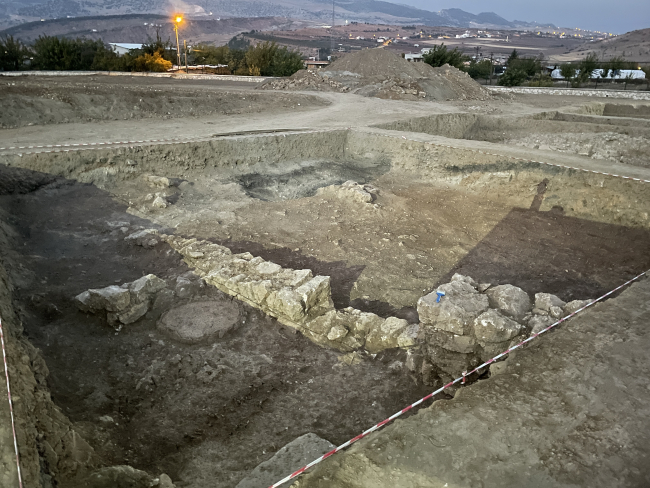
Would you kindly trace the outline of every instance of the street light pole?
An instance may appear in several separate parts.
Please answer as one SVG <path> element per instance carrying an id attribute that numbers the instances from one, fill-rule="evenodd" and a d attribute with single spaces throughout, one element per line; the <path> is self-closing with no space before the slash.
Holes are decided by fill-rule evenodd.
<path id="1" fill-rule="evenodd" d="M 177 46 L 177 65 L 180 70 L 181 62 L 181 57 L 179 41 L 178 28 L 178 27 L 181 21 L 182 23 L 182 17 L 178 15 L 175 19 L 174 28 L 176 36 Z"/>

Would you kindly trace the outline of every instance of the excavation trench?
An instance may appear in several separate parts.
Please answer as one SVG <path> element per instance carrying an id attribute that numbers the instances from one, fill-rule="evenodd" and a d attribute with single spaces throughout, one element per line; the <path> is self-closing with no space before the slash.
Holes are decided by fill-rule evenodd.
<path id="1" fill-rule="evenodd" d="M 591 104 L 574 110 L 537 113 L 533 116 L 494 116 L 465 113 L 457 114 L 443 114 L 378 125 L 379 128 L 412 132 L 419 132 L 451 138 L 492 142 L 585 156 L 594 159 L 647 167 L 650 160 L 647 141 L 650 136 L 650 126 L 647 120 L 649 105 L 603 104 Z"/>
<path id="2" fill-rule="evenodd" d="M 52 425 L 38 425 L 41 436 L 22 444 L 31 477 L 53 476 L 61 486 L 79 486 L 78 479 L 96 466 L 126 464 L 154 473 L 168 473 L 178 486 L 235 486 L 248 472 L 294 438 L 311 431 L 338 445 L 424 395 L 441 379 L 408 370 L 405 348 L 391 348 L 372 356 L 362 350 L 350 355 L 312 343 L 305 335 L 200 280 L 190 258 L 160 238 L 150 243 L 125 238 L 145 229 L 222 245 L 234 253 L 248 252 L 286 268 L 311 270 L 314 275 L 329 276 L 336 310 L 351 306 L 386 317 L 398 315 L 417 325 L 416 300 L 449 280 L 457 272 L 483 283 L 517 285 L 530 295 L 550 291 L 565 301 L 593 298 L 650 266 L 647 185 L 609 177 L 513 161 L 507 158 L 352 131 L 334 131 L 321 133 L 227 137 L 202 143 L 4 157 L 0 169 L 0 218 L 3 241 L 2 261 L 14 290 L 3 298 L 3 313 L 22 321 L 25 339 L 40 350 L 48 369 L 31 367 L 76 431 L 92 447 L 93 455 L 73 466 L 64 462 L 68 451 L 53 456 L 43 445 L 61 434 Z M 141 319 L 116 331 L 102 314 L 83 313 L 72 299 L 85 290 L 129 283 L 150 273 L 164 280 L 168 291 Z M 176 330 L 198 328 L 213 324 L 212 333 L 180 337 Z M 343 189 L 345 180 L 356 180 L 368 195 Z M 18 417 L 28 418 L 29 397 L 17 404 Z"/>

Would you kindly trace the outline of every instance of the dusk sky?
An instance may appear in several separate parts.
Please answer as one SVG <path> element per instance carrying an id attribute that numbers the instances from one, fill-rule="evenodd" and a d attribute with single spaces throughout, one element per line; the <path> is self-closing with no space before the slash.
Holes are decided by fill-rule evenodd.
<path id="1" fill-rule="evenodd" d="M 397 3 L 403 3 L 427 10 L 434 11 L 450 8 L 458 8 L 475 14 L 492 11 L 509 20 L 521 20 L 528 21 L 549 22 L 559 26 L 573 27 L 617 33 L 622 33 L 637 29 L 650 28 L 650 0 L 545 0 L 538 2 L 531 2 L 519 0 L 459 0 L 455 1 L 447 0 L 393 0 Z"/>

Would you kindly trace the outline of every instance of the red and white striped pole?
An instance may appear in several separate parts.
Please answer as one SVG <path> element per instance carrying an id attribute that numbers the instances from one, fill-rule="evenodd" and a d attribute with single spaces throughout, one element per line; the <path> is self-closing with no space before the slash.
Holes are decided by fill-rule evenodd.
<path id="1" fill-rule="evenodd" d="M 18 449 L 14 415 L 13 408 L 13 404 L 11 395 L 9 375 L 7 357 L 2 324 L 2 320 L 0 317 L 0 341 L 2 348 L 5 375 L 6 377 L 6 383 L 11 421 L 15 454 L 17 470 L 18 482 L 19 488 L 23 488 L 22 478 L 20 466 L 19 453 Z"/>
<path id="2" fill-rule="evenodd" d="M 425 401 L 430 399 L 455 384 L 460 382 L 465 383 L 465 378 L 489 365 L 518 348 L 531 341 L 553 328 L 584 310 L 644 276 L 647 272 L 644 272 L 635 277 L 588 304 L 556 322 L 538 333 L 533 334 L 528 338 L 468 372 L 463 372 L 463 375 L 396 413 L 357 436 L 332 450 L 281 480 L 270 486 L 269 488 L 278 488 L 283 484 L 297 477 L 310 468 L 349 446 L 355 442 L 367 436 Z"/>

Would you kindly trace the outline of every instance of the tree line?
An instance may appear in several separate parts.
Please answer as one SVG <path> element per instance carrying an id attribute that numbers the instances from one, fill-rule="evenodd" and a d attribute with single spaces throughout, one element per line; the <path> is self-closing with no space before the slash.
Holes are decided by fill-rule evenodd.
<path id="1" fill-rule="evenodd" d="M 0 38 L 0 70 L 6 71 L 27 70 L 59 70 L 136 71 L 164 72 L 169 70 L 177 60 L 177 53 L 170 41 L 163 41 L 158 34 L 156 39 L 123 55 L 118 55 L 101 40 L 90 40 L 82 38 L 71 39 L 52 36 L 41 36 L 31 45 L 27 45 L 11 36 Z M 289 76 L 304 67 L 300 54 L 279 46 L 274 42 L 265 42 L 254 45 L 234 37 L 228 45 L 218 47 L 206 44 L 199 44 L 187 50 L 187 65 L 222 65 L 221 71 L 239 75 L 262 76 Z M 182 60 L 185 61 L 185 53 L 182 51 Z"/>
<path id="2" fill-rule="evenodd" d="M 506 86 L 518 86 L 526 83 L 530 86 L 553 86 L 553 80 L 550 75 L 544 72 L 543 65 L 544 57 L 523 57 L 514 49 L 502 68 L 503 72 L 498 78 L 498 84 Z M 474 79 L 487 79 L 491 77 L 495 69 L 491 60 L 487 59 L 480 60 L 471 58 L 457 48 L 449 49 L 443 44 L 433 47 L 429 53 L 423 56 L 423 61 L 434 67 L 438 67 L 448 64 L 466 72 Z M 602 69 L 605 76 L 611 70 L 616 71 L 637 69 L 637 64 L 620 57 L 615 57 L 608 60 L 599 60 L 595 54 L 590 54 L 579 62 L 562 64 L 558 67 L 568 86 L 578 87 L 589 81 L 593 72 L 598 69 Z M 645 66 L 644 71 L 648 80 L 650 77 L 650 68 Z"/>

